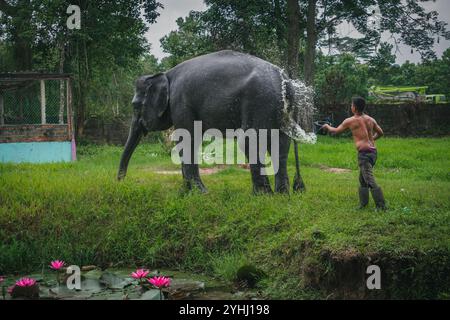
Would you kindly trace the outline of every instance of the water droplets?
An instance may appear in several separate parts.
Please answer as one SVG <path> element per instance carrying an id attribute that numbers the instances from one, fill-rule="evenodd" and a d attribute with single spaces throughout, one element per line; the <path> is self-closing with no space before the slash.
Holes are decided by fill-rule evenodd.
<path id="1" fill-rule="evenodd" d="M 282 72 L 282 95 L 283 109 L 281 130 L 294 140 L 310 144 L 315 144 L 317 140 L 317 137 L 314 132 L 307 132 L 308 129 L 312 130 L 313 116 L 315 111 L 314 102 L 314 93 L 313 89 L 300 80 L 287 79 Z"/>

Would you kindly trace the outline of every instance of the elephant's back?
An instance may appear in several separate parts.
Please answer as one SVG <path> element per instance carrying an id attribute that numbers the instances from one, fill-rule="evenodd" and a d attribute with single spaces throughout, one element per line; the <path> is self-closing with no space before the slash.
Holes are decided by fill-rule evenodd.
<path id="1" fill-rule="evenodd" d="M 267 122 L 274 123 L 277 112 L 282 106 L 281 85 L 284 75 L 282 69 L 268 62 L 253 56 L 229 50 L 225 50 L 194 58 L 184 62 L 170 70 L 166 73 L 170 84 L 170 105 L 182 105 L 192 111 L 196 120 L 202 120 L 206 127 L 225 128 L 237 128 L 249 125 L 247 119 L 261 118 L 259 127 L 268 127 Z"/>
<path id="2" fill-rule="evenodd" d="M 280 68 L 268 62 L 257 57 L 231 50 L 223 50 L 193 58 L 182 63 L 176 66 L 167 72 L 169 79 L 178 79 L 183 78 L 184 81 L 201 83 L 205 81 L 217 80 L 225 84 L 229 78 L 237 80 L 242 78 L 246 78 L 252 75 L 264 78 L 274 75 L 278 75 L 283 72 Z"/>

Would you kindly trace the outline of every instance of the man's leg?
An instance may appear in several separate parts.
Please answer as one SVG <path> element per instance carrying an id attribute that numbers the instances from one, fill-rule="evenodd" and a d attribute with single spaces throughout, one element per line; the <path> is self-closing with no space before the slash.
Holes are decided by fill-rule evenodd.
<path id="1" fill-rule="evenodd" d="M 359 181 L 360 183 L 359 191 L 360 209 L 361 209 L 365 208 L 368 204 L 369 200 L 369 189 L 367 184 L 364 179 L 361 166 L 360 167 Z"/>
<path id="2" fill-rule="evenodd" d="M 377 184 L 374 177 L 373 172 L 373 166 L 376 160 L 376 154 L 372 154 L 369 156 L 367 158 L 361 161 L 360 167 L 361 169 L 361 173 L 365 182 L 370 189 L 371 193 L 377 207 L 375 208 L 385 210 L 386 208 L 384 196 L 381 188 Z M 373 156 L 373 159 L 368 158 Z"/>

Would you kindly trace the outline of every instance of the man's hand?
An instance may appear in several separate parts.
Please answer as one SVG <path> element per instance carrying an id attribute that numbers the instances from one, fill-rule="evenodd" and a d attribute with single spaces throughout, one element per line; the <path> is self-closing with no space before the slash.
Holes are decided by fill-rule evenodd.
<path id="1" fill-rule="evenodd" d="M 375 120 L 373 120 L 374 122 L 374 128 L 375 134 L 373 135 L 373 139 L 376 140 L 383 136 L 384 134 L 383 130 L 381 128 Z"/>
<path id="2" fill-rule="evenodd" d="M 343 132 L 349 128 L 350 119 L 346 119 L 343 123 L 336 128 L 333 127 L 327 124 L 326 123 L 323 127 L 322 125 L 322 129 L 326 130 L 331 133 L 334 134 L 339 134 Z"/>

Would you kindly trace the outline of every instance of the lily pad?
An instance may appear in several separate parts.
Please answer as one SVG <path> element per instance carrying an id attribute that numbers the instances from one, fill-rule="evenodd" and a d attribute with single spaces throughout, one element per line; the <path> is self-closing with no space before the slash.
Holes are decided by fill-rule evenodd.
<path id="1" fill-rule="evenodd" d="M 93 295 L 101 292 L 105 289 L 98 280 L 92 279 L 85 279 L 80 283 L 81 289 L 79 290 L 73 289 L 69 289 L 64 285 L 56 286 L 58 287 L 49 288 L 47 294 L 46 292 L 45 297 L 50 298 L 68 300 L 76 299 L 80 300 L 84 300 L 89 298 Z"/>
<path id="2" fill-rule="evenodd" d="M 105 284 L 108 288 L 112 289 L 116 289 L 120 290 L 132 284 L 134 280 L 130 278 L 122 278 L 113 273 L 106 271 L 104 271 L 100 279 L 100 283 Z"/>
<path id="3" fill-rule="evenodd" d="M 174 279 L 172 282 L 170 287 L 164 290 L 168 291 L 171 298 L 177 300 L 191 298 L 195 294 L 199 292 L 204 291 L 205 287 L 205 283 L 200 281 L 196 281 L 185 279 Z"/>
<path id="4" fill-rule="evenodd" d="M 94 269 L 87 272 L 84 272 L 82 275 L 84 278 L 100 280 L 101 276 L 102 278 L 103 272 L 99 269 Z"/>
<path id="5" fill-rule="evenodd" d="M 152 289 L 143 293 L 140 299 L 141 300 L 160 300 L 160 299 L 164 300 L 164 294 L 160 295 L 160 291 L 156 289 Z"/>

